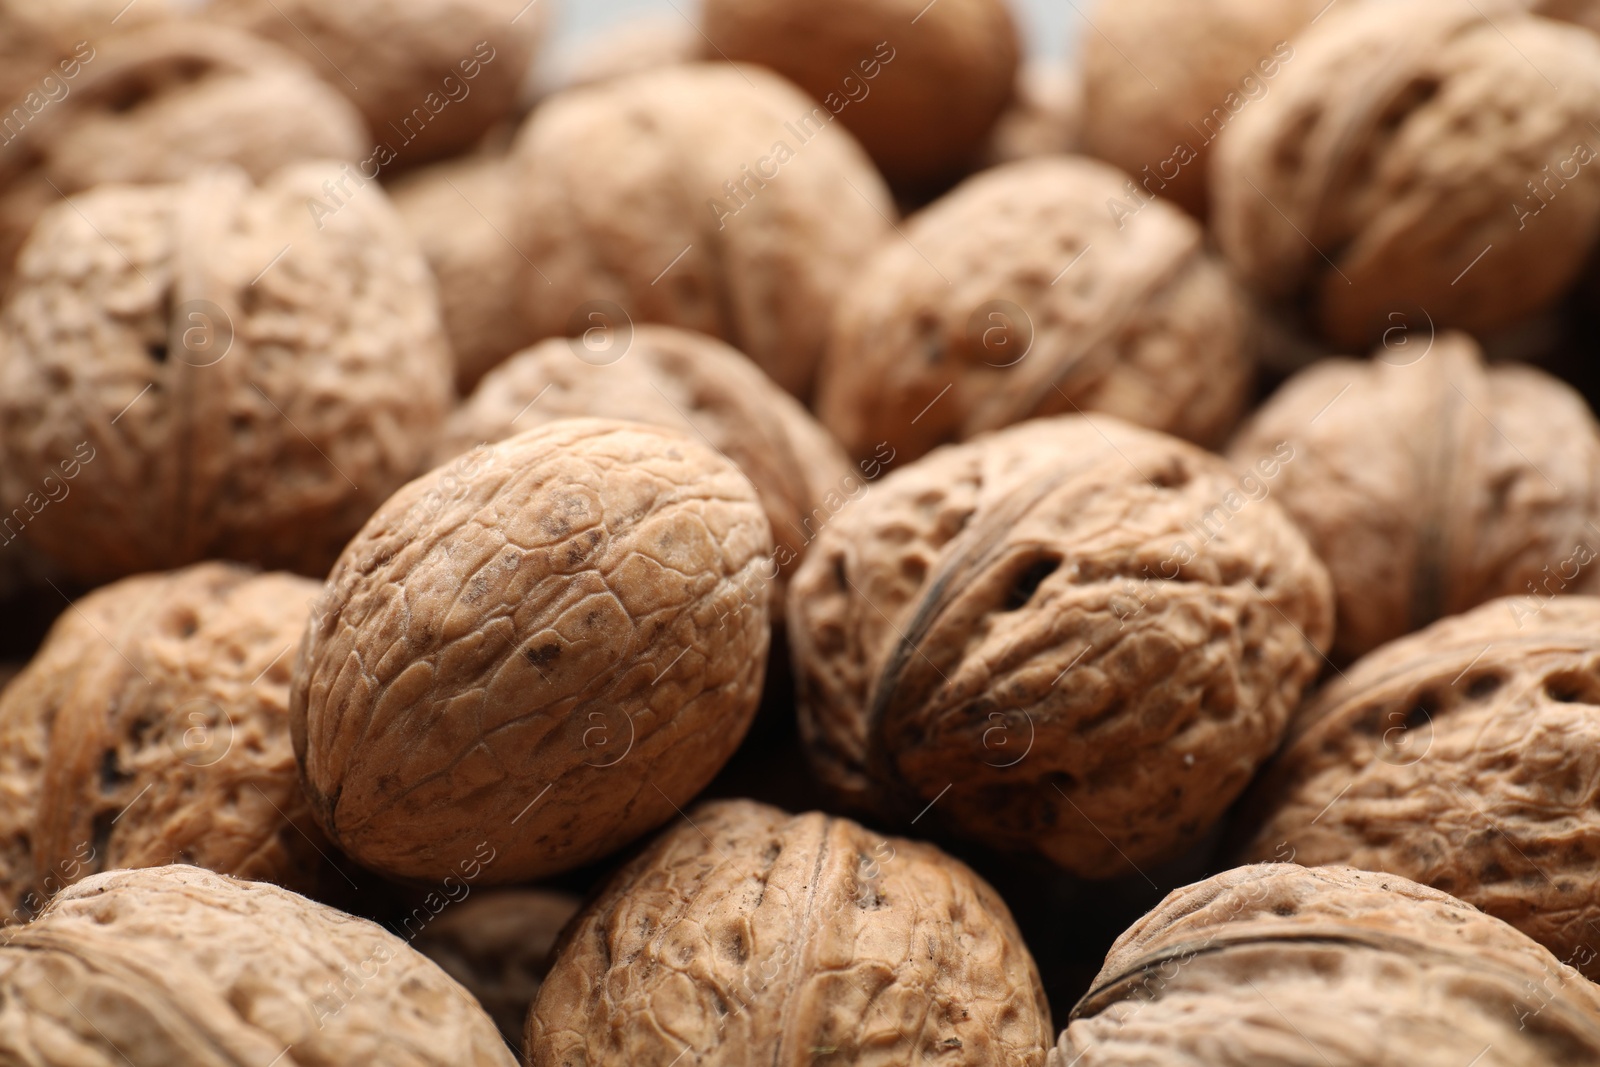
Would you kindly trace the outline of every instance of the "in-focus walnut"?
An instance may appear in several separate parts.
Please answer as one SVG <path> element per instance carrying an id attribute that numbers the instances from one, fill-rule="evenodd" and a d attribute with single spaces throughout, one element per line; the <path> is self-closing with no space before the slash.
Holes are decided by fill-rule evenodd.
<path id="1" fill-rule="evenodd" d="M 1414 335 L 1404 347 L 1380 349 L 1372 361 L 1324 360 L 1295 376 L 1253 417 L 1230 448 L 1237 463 L 1247 464 L 1286 445 L 1294 454 L 1271 491 L 1305 533 L 1333 578 L 1337 604 L 1336 655 L 1343 660 L 1497 596 L 1533 592 L 1541 596 L 1596 590 L 1600 568 L 1573 564 L 1574 552 L 1600 557 L 1600 440 L 1600 429 L 1581 396 L 1551 376 L 1521 364 L 1485 368 L 1476 345 L 1463 334 L 1444 334 L 1432 343 Z"/>
<path id="2" fill-rule="evenodd" d="M 440 968 L 384 929 L 265 883 L 240 881 L 187 865 L 99 874 L 63 891 L 40 919 L 13 932 L 0 946 L 0 1061 L 50 1067 L 122 1063 L 145 1065 L 253 1064 L 300 1067 L 363 1063 L 400 1067 L 512 1067 L 517 1062 L 480 1006 Z"/>
<path id="3" fill-rule="evenodd" d="M 383 506 L 340 557 L 299 651 L 290 703 L 295 745 L 315 814 L 328 835 L 356 860 L 397 877 L 436 878 L 451 873 L 461 856 L 486 841 L 498 854 L 483 880 L 500 883 L 535 878 L 596 860 L 665 821 L 708 782 L 737 747 L 758 705 L 769 638 L 768 589 L 761 576 L 772 552 L 770 528 L 753 487 L 730 461 L 676 431 L 632 423 L 570 418 L 479 450 L 404 487 Z"/>
<path id="4" fill-rule="evenodd" d="M 1197 217 L 1206 216 L 1210 146 L 1238 115 L 1272 93 L 1283 70 L 1296 62 L 1293 37 L 1323 10 L 1328 0 L 1102 0 L 1093 7 L 1094 32 L 1081 33 L 1084 102 L 1082 150 L 1124 169 L 1140 187 L 1137 197 L 1124 190 L 1117 197 L 1129 211 L 1153 194 L 1172 200 Z"/>
<path id="5" fill-rule="evenodd" d="M 497 123 L 512 117 L 554 5 L 523 0 L 343 0 L 335 5 L 319 0 L 210 0 L 205 16 L 237 25 L 298 52 L 324 80 L 349 98 L 361 110 L 378 139 L 377 146 L 387 147 L 394 166 L 410 166 L 458 153 L 473 144 Z"/>
<path id="6" fill-rule="evenodd" d="M 1600 996 L 1587 980 L 1515 929 L 1452 897 L 1391 874 L 1279 864 L 1240 867 L 1175 891 L 1118 939 L 1088 994 L 1079 1002 L 1049 1059 L 1049 1067 L 1213 1067 L 1218 1064 L 1287 1067 L 1525 1067 L 1529 1064 L 1575 1067 L 1600 1061 Z"/>
<path id="7" fill-rule="evenodd" d="M 1155 202 L 1121 224 L 1106 211 L 1106 199 L 1117 196 L 1127 178 L 1108 166 L 1083 158 L 1055 158 L 1016 163 L 981 173 L 912 220 L 904 237 L 884 241 L 839 302 L 817 393 L 820 418 L 858 459 L 885 438 L 906 458 L 1035 416 L 1090 410 L 1103 411 L 1201 443 L 1219 443 L 1242 411 L 1251 371 L 1247 306 L 1192 220 L 1170 205 Z"/>
<path id="8" fill-rule="evenodd" d="M 1025 62 L 1019 70 L 1013 101 L 993 127 L 984 154 L 984 166 L 995 166 L 1040 156 L 1065 154 L 1077 150 L 1083 119 L 1083 107 L 1080 81 L 1076 72 L 1061 64 L 1035 59 Z"/>
<path id="9" fill-rule="evenodd" d="M 789 639 L 799 685 L 801 726 L 818 774 L 847 801 L 886 817 L 920 818 L 1000 848 L 1042 854 L 1071 872 L 1098 878 L 1172 855 L 1198 840 L 1273 750 L 1332 633 L 1332 602 L 1326 571 L 1272 501 L 1247 497 L 1247 487 L 1220 459 L 1175 439 L 1104 418 L 1066 417 L 1034 421 L 929 455 L 890 474 L 825 529 L 790 585 Z"/>
<path id="10" fill-rule="evenodd" d="M 28 506 L 27 536 L 77 580 L 94 581 L 221 556 L 322 576 L 343 545 L 389 493 L 414 475 L 429 450 L 450 398 L 450 363 L 428 267 L 379 187 L 362 187 L 336 211 L 314 221 L 306 205 L 342 174 L 334 163 L 290 166 L 254 190 L 238 171 L 208 170 L 182 185 L 101 187 L 45 214 L 25 249 L 0 328 L 8 358 L 0 362 L 1 501 Z M 52 489 L 67 462 L 78 472 L 59 500 Z"/>
<path id="11" fill-rule="evenodd" d="M 750 66 L 696 64 L 653 71 L 559 94 L 540 108 L 521 132 L 514 157 L 521 248 L 525 253 L 523 305 L 537 337 L 568 336 L 625 325 L 620 316 L 694 329 L 727 341 L 746 353 L 787 390 L 806 398 L 826 340 L 828 316 L 855 269 L 888 231 L 895 210 L 881 179 L 847 130 L 833 126 L 831 113 L 772 73 Z"/>
<path id="12" fill-rule="evenodd" d="M 628 420 L 675 428 L 706 442 L 736 464 L 754 484 L 772 528 L 776 549 L 767 573 L 773 575 L 775 621 L 781 621 L 783 591 L 807 547 L 829 520 L 866 491 L 866 480 L 853 470 L 837 444 L 803 407 L 736 350 L 707 336 L 669 327 L 642 326 L 633 331 L 626 348 L 590 355 L 577 340 L 551 339 L 521 353 L 490 374 L 475 394 L 449 417 L 436 462 L 443 463 L 482 442 L 494 442 L 562 418 L 590 416 Z"/>
<path id="13" fill-rule="evenodd" d="M 412 944 L 465 987 L 484 1006 L 512 1048 L 522 1047 L 528 1013 L 551 963 L 552 950 L 561 931 L 579 909 L 582 900 L 569 894 L 541 889 L 506 889 L 475 894 L 446 909 L 417 935 Z"/>
<path id="14" fill-rule="evenodd" d="M 646 12 L 628 17 L 615 26 L 609 26 L 579 47 L 572 57 L 566 83 L 568 87 L 593 84 L 657 68 L 719 58 L 707 46 L 704 38 L 692 22 L 678 12 L 660 13 Z"/>
<path id="15" fill-rule="evenodd" d="M 969 868 L 928 844 L 875 834 L 852 822 L 820 813 L 794 814 L 740 799 L 702 804 L 622 870 L 569 928 L 528 1020 L 526 1060 L 534 1067 L 574 1064 L 665 1064 L 693 1049 L 692 1062 L 707 1067 L 835 1062 L 888 1067 L 930 1062 L 991 1067 L 1042 1067 L 1051 1034 L 1049 1011 L 1033 961 L 1002 899 Z"/>
<path id="16" fill-rule="evenodd" d="M 1290 304 L 1303 304 L 1313 325 L 1341 345 L 1373 343 L 1394 325 L 1393 315 L 1427 316 L 1435 324 L 1487 333 L 1559 301 L 1600 236 L 1600 174 L 1590 121 L 1600 112 L 1600 36 L 1570 25 L 1508 11 L 1492 20 L 1456 0 L 1419 0 L 1406 4 L 1356 4 L 1335 8 L 1295 40 L 1295 54 L 1267 95 L 1238 114 L 1220 137 L 1210 173 L 1216 237 L 1229 259 L 1263 294 Z"/>
<path id="17" fill-rule="evenodd" d="M 1470 902 L 1521 930 L 1591 977 L 1600 976 L 1600 938 L 1592 926 L 1600 907 L 1600 698 L 1600 599 L 1584 596 L 1549 599 L 1532 596 L 1495 601 L 1386 645 L 1333 680 L 1295 716 L 1285 748 L 1244 806 L 1257 830 L 1245 853 L 1253 859 L 1289 858 L 1304 864 L 1343 864 L 1398 873 Z"/>

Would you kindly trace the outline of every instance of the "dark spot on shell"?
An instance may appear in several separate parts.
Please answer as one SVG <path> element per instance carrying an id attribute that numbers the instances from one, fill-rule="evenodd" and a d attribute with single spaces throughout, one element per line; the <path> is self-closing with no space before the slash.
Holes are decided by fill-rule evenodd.
<path id="1" fill-rule="evenodd" d="M 1008 612 L 1020 609 L 1030 601 L 1044 581 L 1060 567 L 1061 559 L 1043 558 L 1034 561 L 1013 578 L 1003 603 L 1002 610 Z"/>
<path id="2" fill-rule="evenodd" d="M 553 643 L 534 648 L 526 648 L 523 653 L 527 661 L 535 667 L 545 666 L 558 660 L 563 652 L 559 644 Z"/>

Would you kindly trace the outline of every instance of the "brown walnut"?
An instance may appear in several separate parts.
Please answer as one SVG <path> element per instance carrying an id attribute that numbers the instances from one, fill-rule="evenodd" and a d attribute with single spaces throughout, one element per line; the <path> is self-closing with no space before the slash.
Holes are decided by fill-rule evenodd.
<path id="1" fill-rule="evenodd" d="M 788 1067 L 834 1062 L 890 1067 L 930 1062 L 991 1067 L 1042 1067 L 1051 1032 L 1049 1011 L 1032 959 L 1002 899 L 969 868 L 928 844 L 877 835 L 852 822 L 816 812 L 797 815 L 742 799 L 702 804 L 623 869 L 569 927 L 527 1022 L 527 1062 L 534 1067 L 623 1063 L 666 1067 L 677 1057 L 707 1067 L 740 1067 L 757 1063 Z"/>
<path id="2" fill-rule="evenodd" d="M 1284 514 L 1214 456 L 1174 439 L 1099 416 L 1036 420 L 937 452 L 890 474 L 825 529 L 790 585 L 789 638 L 799 685 L 801 728 L 819 776 L 848 802 L 886 817 L 912 818 L 1009 850 L 1040 853 L 1074 873 L 1098 878 L 1172 855 L 1200 838 L 1273 750 L 1333 631 L 1327 574 Z"/>
<path id="3" fill-rule="evenodd" d="M 47 75 L 61 76 L 60 62 L 71 58 L 79 42 L 99 41 L 116 30 L 128 31 L 143 24 L 170 18 L 174 12 L 168 0 L 149 0 L 128 8 L 125 0 L 58 0 L 52 3 L 40 3 L 36 0 L 0 0 L 0 103 L 5 104 L 7 114 L 20 103 L 28 108 L 27 93 L 37 90 L 45 98 L 45 88 L 58 92 L 54 85 L 40 87 L 41 80 Z"/>

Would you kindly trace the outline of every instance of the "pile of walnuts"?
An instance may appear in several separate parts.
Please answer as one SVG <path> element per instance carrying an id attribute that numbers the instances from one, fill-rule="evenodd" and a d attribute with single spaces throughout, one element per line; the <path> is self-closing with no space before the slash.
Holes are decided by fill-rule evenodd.
<path id="1" fill-rule="evenodd" d="M 1027 0 L 712 0 L 645 13 L 574 48 L 545 49 L 556 0 L 0 2 L 0 1062 L 43 1067 L 547 1066 L 1467 1067 L 1600 1064 L 1600 49 L 1597 0 L 1097 1 L 1066 64 L 1027 38 Z"/>

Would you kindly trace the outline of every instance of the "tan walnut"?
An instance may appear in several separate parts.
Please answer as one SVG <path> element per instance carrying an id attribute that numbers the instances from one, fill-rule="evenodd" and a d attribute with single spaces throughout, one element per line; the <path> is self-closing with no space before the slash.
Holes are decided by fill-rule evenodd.
<path id="1" fill-rule="evenodd" d="M 1049 1059 L 1049 1067 L 1209 1067 L 1218 1063 L 1308 1067 L 1401 1067 L 1463 1065 L 1478 1067 L 1578 1067 L 1600 1059 L 1600 997 L 1590 982 L 1518 931 L 1458 900 L 1401 877 L 1340 867 L 1304 868 L 1290 863 L 1239 867 L 1175 891 L 1116 941 L 1089 993 L 1080 1000 Z"/>
<path id="2" fill-rule="evenodd" d="M 885 438 L 906 458 L 1035 416 L 1100 410 L 1207 445 L 1221 442 L 1243 409 L 1252 369 L 1247 306 L 1193 220 L 1166 203 L 1154 203 L 1122 223 L 1110 215 L 1105 202 L 1121 193 L 1127 176 L 1093 160 L 1057 157 L 1012 164 L 981 173 L 912 219 L 904 236 L 885 240 L 839 301 L 818 391 L 818 415 L 857 459 Z"/>
<path id="3" fill-rule="evenodd" d="M 769 641 L 768 590 L 760 575 L 772 552 L 771 531 L 754 489 L 733 464 L 704 445 L 668 429 L 594 419 L 571 418 L 476 451 L 404 487 L 376 513 L 337 562 L 300 648 L 290 703 L 295 746 L 315 815 L 330 837 L 357 861 L 399 877 L 438 878 L 484 842 L 498 853 L 485 882 L 525 881 L 596 860 L 660 824 L 707 783 L 737 747 L 757 707 Z"/>
<path id="4" fill-rule="evenodd" d="M 59 0 L 45 5 L 34 0 L 0 0 L 0 104 L 4 104 L 7 117 L 14 117 L 12 109 L 21 105 L 30 114 L 40 114 L 47 105 L 40 102 L 60 93 L 64 62 L 71 61 L 79 45 L 101 40 L 114 30 L 130 30 L 140 25 L 171 18 L 174 12 L 169 0 L 151 0 L 128 8 L 125 0 Z M 28 100 L 28 94 L 37 91 L 40 100 Z M 45 83 L 46 76 L 53 76 L 56 81 Z M 6 133 L 16 133 L 15 126 Z"/>
<path id="5" fill-rule="evenodd" d="M 24 506 L 28 538 L 77 580 L 97 581 L 221 556 L 322 576 L 343 545 L 388 494 L 414 475 L 430 448 L 451 396 L 449 357 L 426 264 L 379 188 L 361 189 L 336 212 L 314 221 L 306 202 L 342 176 L 336 164 L 288 166 L 255 189 L 237 170 L 206 170 L 181 185 L 104 186 L 47 212 L 19 260 L 19 276 L 0 322 L 0 446 L 8 516 Z M 69 494 L 57 499 L 47 485 L 67 462 L 80 465 Z"/>
<path id="6" fill-rule="evenodd" d="M 188 865 L 101 873 L 61 892 L 41 918 L 12 932 L 0 945 L 0 1060 L 46 1067 L 131 1063 L 194 1067 L 227 1063 L 302 1067 L 362 1063 L 410 1067 L 512 1067 L 517 1062 L 480 1006 L 436 965 L 375 924 L 341 913 L 269 884 L 235 880 Z"/>
<path id="7" fill-rule="evenodd" d="M 1295 56 L 1265 97 L 1242 111 L 1219 137 L 1210 172 L 1216 238 L 1230 261 L 1268 298 L 1305 308 L 1311 325 L 1339 345 L 1376 343 L 1399 313 L 1481 333 L 1508 326 L 1556 302 L 1576 279 L 1600 232 L 1600 141 L 1589 124 L 1600 110 L 1600 36 L 1574 26 L 1508 10 L 1493 20 L 1455 0 L 1419 0 L 1415 3 L 1340 5 L 1294 41 Z"/>
<path id="8" fill-rule="evenodd" d="M 1463 334 L 1443 334 L 1435 340 L 1415 334 L 1405 343 L 1379 349 L 1371 361 L 1325 360 L 1292 377 L 1255 415 L 1230 447 L 1234 460 L 1247 465 L 1287 440 L 1297 456 L 1272 491 L 1307 536 L 1333 578 L 1337 602 L 1336 652 L 1341 659 L 1353 658 L 1385 642 L 1500 595 L 1532 593 L 1541 596 L 1596 590 L 1600 567 L 1571 563 L 1576 552 L 1600 556 L 1600 430 L 1579 393 L 1532 367 L 1516 364 L 1486 367 L 1477 346 Z"/>
<path id="9" fill-rule="evenodd" d="M 1262 492 L 1283 463 L 1241 478 L 1216 457 L 1174 439 L 1103 417 L 1040 419 L 935 453 L 891 473 L 825 529 L 790 586 L 789 637 L 799 686 L 801 727 L 817 772 L 846 802 L 887 818 L 919 819 L 1003 849 L 1041 854 L 1071 872 L 1098 878 L 1170 856 L 1199 840 L 1273 750 L 1333 631 L 1328 575 L 1288 519 Z"/>
<path id="10" fill-rule="evenodd" d="M 1051 1032 L 1049 1012 L 1035 966 L 1002 899 L 969 868 L 928 844 L 878 835 L 852 822 L 817 812 L 795 815 L 749 800 L 702 804 L 620 871 L 569 927 L 527 1022 L 527 1062 L 534 1067 L 580 1064 L 669 1064 L 676 1055 L 706 1067 L 739 1067 L 757 1063 L 796 1067 L 829 1061 L 885 1067 L 931 1062 L 990 1067 L 1042 1067 Z"/>
<path id="11" fill-rule="evenodd" d="M 513 236 L 526 256 L 522 302 L 536 337 L 573 336 L 645 322 L 679 326 L 719 337 L 745 352 L 788 391 L 806 398 L 825 342 L 828 316 L 855 268 L 887 233 L 895 210 L 881 178 L 848 131 L 833 126 L 833 114 L 776 75 L 756 67 L 694 63 L 657 70 L 557 94 L 529 118 L 513 154 L 520 236 Z"/>

